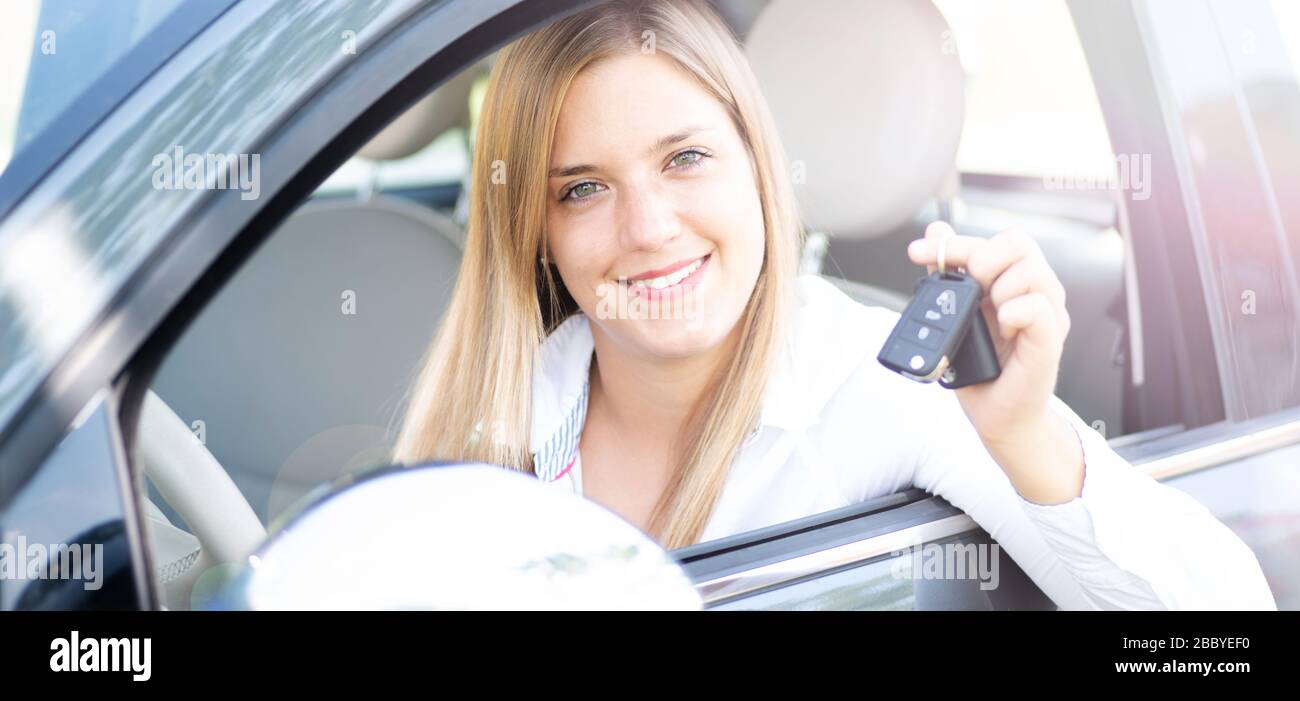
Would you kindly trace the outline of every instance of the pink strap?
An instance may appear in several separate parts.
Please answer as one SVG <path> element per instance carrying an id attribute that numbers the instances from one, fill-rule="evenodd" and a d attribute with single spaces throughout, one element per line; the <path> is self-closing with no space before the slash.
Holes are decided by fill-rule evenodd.
<path id="1" fill-rule="evenodd" d="M 556 476 L 555 480 L 559 479 L 569 472 L 575 463 L 578 454 L 576 450 L 575 449 L 574 457 L 570 461 L 564 470 Z"/>

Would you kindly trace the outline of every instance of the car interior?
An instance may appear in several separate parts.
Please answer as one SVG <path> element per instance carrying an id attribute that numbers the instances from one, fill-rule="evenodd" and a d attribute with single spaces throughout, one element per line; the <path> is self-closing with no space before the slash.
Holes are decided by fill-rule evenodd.
<path id="1" fill-rule="evenodd" d="M 464 238 L 465 182 L 476 104 L 491 57 L 446 82 L 385 127 L 268 238 L 187 327 L 155 373 L 140 419 L 139 454 L 148 482 L 154 557 L 167 608 L 184 609 L 205 566 L 247 551 L 315 489 L 386 462 L 408 388 L 453 289 Z M 1122 434 L 1125 332 L 1124 249 L 1113 192 L 1048 191 L 1039 177 L 962 171 L 956 158 L 962 140 L 979 136 L 966 129 L 967 75 L 958 53 L 942 46 L 962 29 L 949 21 L 944 2 L 904 0 L 812 6 L 792 0 L 713 0 L 741 40 L 774 114 L 791 164 L 809 237 L 803 271 L 822 274 L 859 302 L 900 310 L 923 271 L 906 260 L 905 248 L 935 218 L 948 219 L 959 233 L 985 237 L 1014 226 L 1035 236 L 1067 290 L 1072 325 L 1056 391 L 1082 417 L 1115 437 Z M 432 153 L 443 166 L 422 168 Z"/>

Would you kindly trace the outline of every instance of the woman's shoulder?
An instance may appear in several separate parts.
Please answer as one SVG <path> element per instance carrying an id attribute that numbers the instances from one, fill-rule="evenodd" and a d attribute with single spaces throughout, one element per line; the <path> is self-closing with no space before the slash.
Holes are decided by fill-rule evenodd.
<path id="1" fill-rule="evenodd" d="M 798 304 L 789 335 L 785 359 L 778 370 L 775 394 L 782 396 L 798 395 L 808 409 L 817 412 L 836 394 L 842 394 L 846 386 L 853 385 L 850 394 L 857 396 L 878 395 L 879 391 L 889 392 L 904 391 L 911 382 L 883 368 L 875 358 L 899 317 L 899 313 L 883 307 L 862 304 L 821 276 L 806 274 L 797 279 Z"/>
<path id="2" fill-rule="evenodd" d="M 864 304 L 854 299 L 823 276 L 805 273 L 797 278 L 798 301 L 795 324 L 795 338 L 805 345 L 834 342 L 836 347 L 855 354 L 873 346 L 878 350 L 897 322 L 900 313 L 884 307 Z"/>
<path id="3" fill-rule="evenodd" d="M 803 275 L 798 278 L 798 319 L 791 337 L 795 361 L 778 372 L 772 398 L 774 413 L 783 416 L 796 413 L 817 447 L 815 466 L 826 473 L 842 491 L 857 500 L 905 487 L 919 450 L 931 436 L 933 418 L 955 416 L 945 402 L 953 398 L 940 393 L 938 386 L 914 382 L 883 367 L 876 357 L 901 315 L 894 310 L 859 302 L 830 281 L 816 275 Z"/>

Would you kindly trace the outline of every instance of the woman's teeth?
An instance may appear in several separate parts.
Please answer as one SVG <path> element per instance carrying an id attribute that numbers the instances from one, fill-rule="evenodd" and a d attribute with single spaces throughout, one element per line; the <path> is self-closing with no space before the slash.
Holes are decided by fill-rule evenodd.
<path id="1" fill-rule="evenodd" d="M 676 285 L 699 269 L 703 265 L 704 259 L 703 257 L 673 273 L 655 278 L 634 281 L 628 284 L 636 289 L 649 288 L 658 290 Z"/>

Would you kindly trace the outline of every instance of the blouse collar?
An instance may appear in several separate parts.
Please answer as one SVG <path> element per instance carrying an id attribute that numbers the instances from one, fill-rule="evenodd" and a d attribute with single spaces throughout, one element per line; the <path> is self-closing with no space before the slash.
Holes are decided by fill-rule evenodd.
<path id="1" fill-rule="evenodd" d="M 752 441 L 765 425 L 784 430 L 800 430 L 816 424 L 819 412 L 848 373 L 859 364 L 864 344 L 856 339 L 862 335 L 837 327 L 842 317 L 834 312 L 836 304 L 855 303 L 820 277 L 805 274 L 798 279 L 798 302 L 790 333 L 783 339 L 764 394 L 759 424 L 749 436 Z M 578 311 L 559 325 L 542 343 L 533 376 L 531 446 L 537 476 L 547 482 L 557 478 L 573 458 L 585 420 L 589 390 L 589 370 L 594 351 L 594 341 L 586 315 Z"/>

